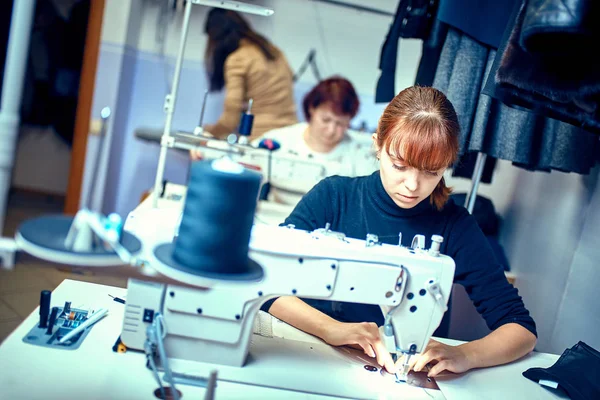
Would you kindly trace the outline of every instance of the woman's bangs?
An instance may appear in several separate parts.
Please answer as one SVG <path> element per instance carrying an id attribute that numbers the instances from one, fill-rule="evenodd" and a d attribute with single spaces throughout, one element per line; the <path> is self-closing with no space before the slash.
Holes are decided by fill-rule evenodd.
<path id="1" fill-rule="evenodd" d="M 446 169 L 454 163 L 456 150 L 452 142 L 444 135 L 439 132 L 440 128 L 438 124 L 432 124 L 430 120 L 413 121 L 410 125 L 400 120 L 394 128 L 397 132 L 388 136 L 389 139 L 385 147 L 387 152 L 392 156 L 402 158 L 405 163 L 411 167 L 426 171 L 437 171 L 441 169 Z"/>

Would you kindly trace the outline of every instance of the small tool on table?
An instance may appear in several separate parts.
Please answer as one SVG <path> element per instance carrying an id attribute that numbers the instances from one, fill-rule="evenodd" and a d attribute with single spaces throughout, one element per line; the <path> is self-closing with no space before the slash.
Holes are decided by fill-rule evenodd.
<path id="1" fill-rule="evenodd" d="M 71 302 L 66 301 L 64 305 L 61 314 L 57 317 L 62 318 L 68 316 L 71 311 Z"/>
<path id="2" fill-rule="evenodd" d="M 112 298 L 113 298 L 114 301 L 122 304 L 125 304 L 126 302 L 125 300 L 118 297 L 113 296 L 109 294 L 107 295 Z"/>
<path id="3" fill-rule="evenodd" d="M 53 330 L 54 325 L 56 321 L 58 313 L 58 307 L 53 307 L 51 312 L 49 322 L 48 320 L 48 325 L 46 333 L 47 335 L 51 335 Z"/>
<path id="4" fill-rule="evenodd" d="M 39 328 L 47 328 L 47 324 L 50 311 L 51 292 L 48 290 L 44 290 L 40 292 L 40 297 L 39 316 L 40 314 Z"/>
<path id="5" fill-rule="evenodd" d="M 60 338 L 58 342 L 62 344 L 92 325 L 99 321 L 103 316 L 107 314 L 108 310 L 103 308 L 95 312 L 82 323 L 64 336 Z"/>

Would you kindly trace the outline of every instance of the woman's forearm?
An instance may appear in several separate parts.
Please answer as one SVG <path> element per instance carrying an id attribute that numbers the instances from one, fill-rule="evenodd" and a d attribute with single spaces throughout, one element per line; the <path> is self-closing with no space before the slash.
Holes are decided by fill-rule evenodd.
<path id="1" fill-rule="evenodd" d="M 470 368 L 480 368 L 504 364 L 519 359 L 533 350 L 537 340 L 535 335 L 520 325 L 514 323 L 510 323 L 501 326 L 483 338 L 478 340 L 466 343 L 460 346 L 467 356 Z"/>
<path id="2" fill-rule="evenodd" d="M 222 117 L 214 124 L 206 125 L 202 128 L 213 136 L 217 138 L 224 139 L 228 135 L 232 133 L 236 133 L 236 120 L 228 117 Z"/>
<path id="3" fill-rule="evenodd" d="M 318 337 L 326 341 L 326 334 L 331 327 L 339 323 L 339 322 L 307 304 L 299 298 L 290 296 L 278 297 L 278 299 L 270 306 L 269 313 L 281 320 L 305 332 Z"/>

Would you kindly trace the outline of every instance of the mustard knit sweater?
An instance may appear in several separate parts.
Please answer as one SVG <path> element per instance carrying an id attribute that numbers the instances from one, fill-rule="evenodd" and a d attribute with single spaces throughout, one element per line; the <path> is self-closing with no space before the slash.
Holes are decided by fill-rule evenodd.
<path id="1" fill-rule="evenodd" d="M 225 100 L 223 113 L 215 124 L 204 126 L 204 130 L 219 138 L 225 138 L 228 134 L 237 132 L 241 113 L 246 110 L 249 99 L 253 98 L 252 114 L 254 114 L 254 121 L 250 140 L 258 138 L 271 129 L 279 128 L 297 123 L 296 108 L 293 93 L 293 74 L 285 57 L 282 52 L 274 61 L 269 61 L 257 46 L 244 39 L 240 41 L 240 47 L 228 56 L 224 65 L 225 89 Z"/>

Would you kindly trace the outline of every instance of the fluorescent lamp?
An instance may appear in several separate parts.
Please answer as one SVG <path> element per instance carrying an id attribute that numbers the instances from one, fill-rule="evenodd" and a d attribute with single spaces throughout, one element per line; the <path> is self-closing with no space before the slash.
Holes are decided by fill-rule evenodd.
<path id="1" fill-rule="evenodd" d="M 205 5 L 214 7 L 219 8 L 232 10 L 244 13 L 254 14 L 264 16 L 270 16 L 274 14 L 274 10 L 264 7 L 231 0 L 191 0 L 193 4 Z"/>

